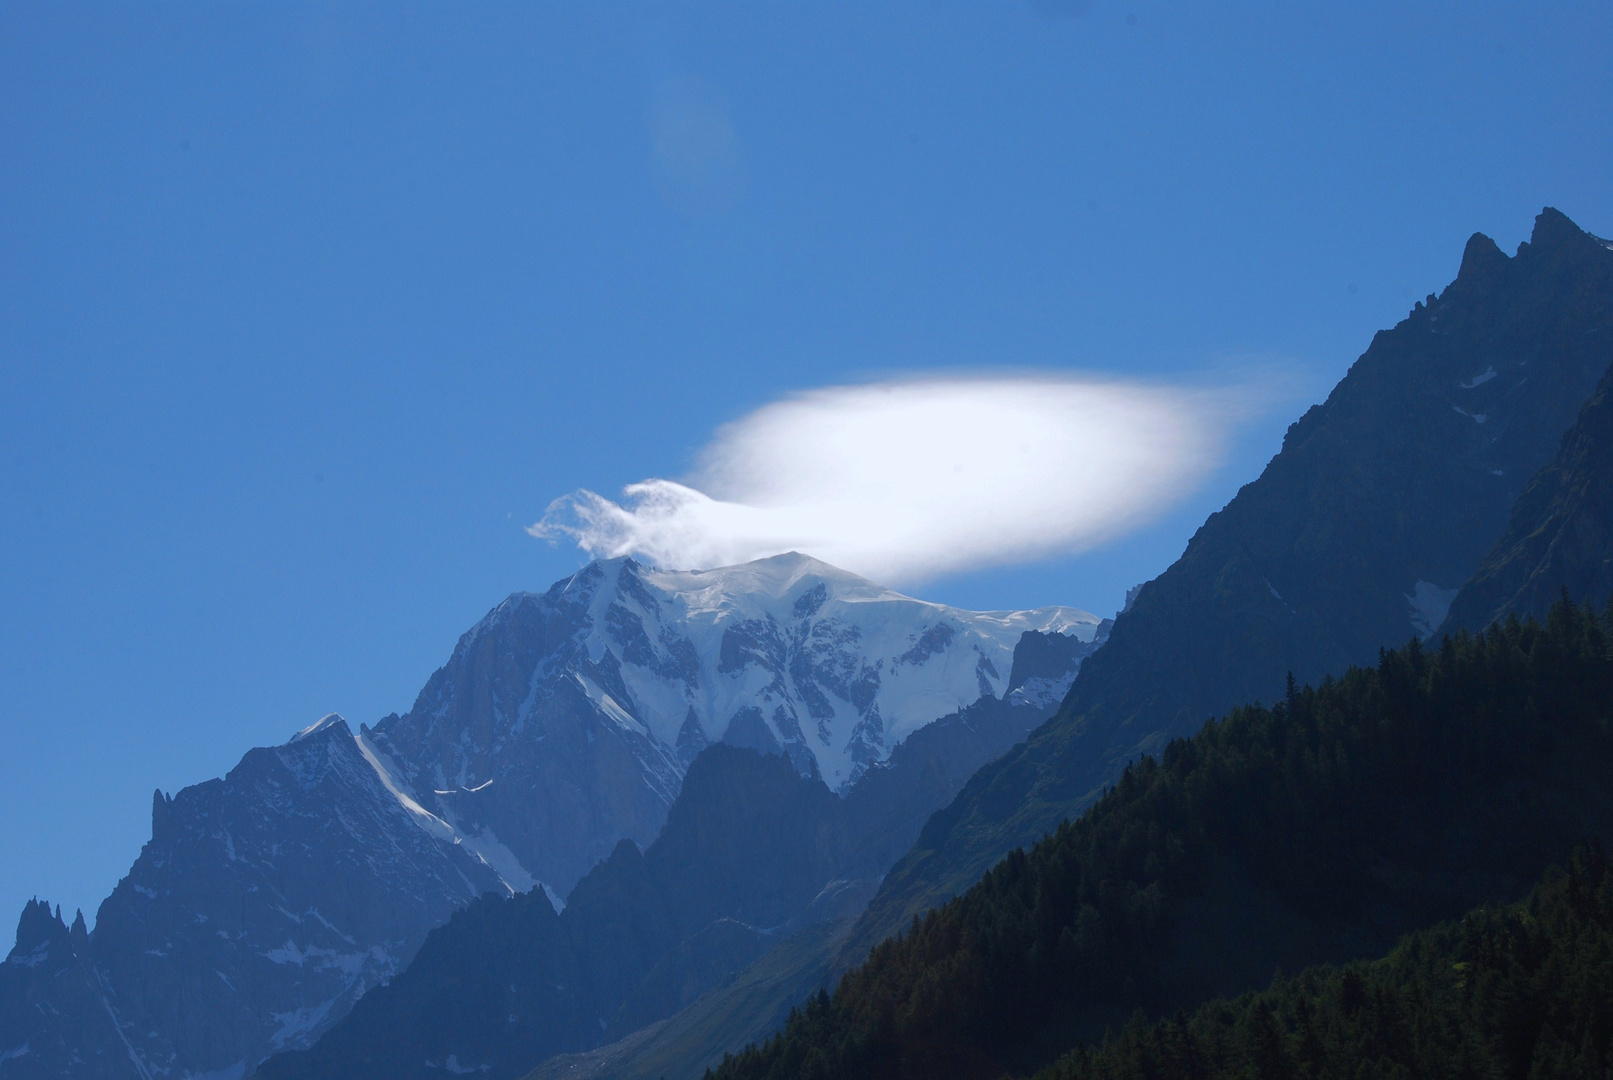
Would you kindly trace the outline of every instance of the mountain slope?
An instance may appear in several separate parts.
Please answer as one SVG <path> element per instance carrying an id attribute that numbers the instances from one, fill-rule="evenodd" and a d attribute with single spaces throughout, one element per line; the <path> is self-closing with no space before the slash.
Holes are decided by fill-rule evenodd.
<path id="1" fill-rule="evenodd" d="M 426 832 L 383 782 L 342 720 L 332 715 L 281 746 L 250 751 L 226 777 L 153 799 L 153 838 L 98 912 L 96 929 L 70 950 L 99 999 L 89 1002 L 80 990 L 42 1002 L 37 1012 L 57 1019 L 62 1044 L 81 1051 L 79 1030 L 111 1016 L 124 1053 L 81 1054 L 69 1067 L 36 1075 L 163 1076 L 208 1071 L 240 1075 L 268 1053 L 317 1034 L 370 987 L 403 969 L 431 927 L 477 894 L 499 885 L 494 872 L 461 846 Z M 3 1066 L 6 1079 L 28 1075 L 26 1056 Z M 12 1006 L 0 1003 L 0 1025 L 15 1022 Z"/>
<path id="2" fill-rule="evenodd" d="M 1510 613 L 1541 616 L 1565 589 L 1573 600 L 1604 603 L 1613 592 L 1613 372 L 1603 378 L 1553 459 L 1536 475 L 1515 506 L 1507 530 L 1453 602 L 1442 632 L 1479 628 Z"/>
<path id="3" fill-rule="evenodd" d="M 1551 862 L 1565 859 L 1579 837 L 1613 830 L 1613 620 L 1564 605 L 1554 609 L 1548 625 L 1508 623 L 1426 653 L 1417 642 L 1317 689 L 1290 692 L 1277 707 L 1240 709 L 1130 769 L 1095 807 L 1028 850 L 1015 850 L 974 887 L 880 946 L 827 997 L 792 1017 L 781 1036 L 722 1065 L 719 1080 L 798 1077 L 992 1077 L 1035 1069 L 1139 1008 L 1158 1015 L 1261 984 L 1271 971 L 1382 953 L 1401 934 L 1488 902 L 1512 902 Z"/>
<path id="4" fill-rule="evenodd" d="M 1428 634 L 1444 619 L 1444 607 L 1492 546 L 1529 479 L 1547 462 L 1613 356 L 1613 252 L 1549 208 L 1538 217 L 1532 239 L 1510 260 L 1480 234 L 1468 241 L 1456 281 L 1394 328 L 1380 333 L 1330 395 L 1289 429 L 1279 455 L 1221 511 L 1207 519 L 1176 563 L 1142 588 L 1105 643 L 1084 665 L 1058 715 L 1018 748 L 976 775 L 952 804 L 929 821 L 914 848 L 892 870 L 853 941 L 864 950 L 921 911 L 966 888 L 1009 849 L 1032 841 L 1091 803 L 1125 763 L 1241 702 L 1279 697 L 1289 671 L 1306 682 L 1372 659 L 1379 648 Z"/>
<path id="5" fill-rule="evenodd" d="M 713 741 L 785 753 L 805 776 L 820 773 L 835 790 L 845 789 L 911 732 L 985 695 L 1003 694 L 1015 646 L 1025 630 L 1056 631 L 1091 641 L 1098 619 L 1071 608 L 976 613 L 914 600 L 825 564 L 794 553 L 708 572 L 657 572 L 626 558 L 595 562 L 541 594 L 514 594 L 461 639 L 450 662 L 432 677 L 408 715 L 387 717 L 364 735 L 398 770 L 399 779 L 426 807 L 470 836 L 488 836 L 509 849 L 527 873 L 563 894 L 625 835 L 645 846 L 655 838 L 687 762 Z"/>
<path id="6" fill-rule="evenodd" d="M 784 1024 L 792 1010 L 821 989 L 833 985 L 837 977 L 836 955 L 851 929 L 851 918 L 809 925 L 691 1003 L 687 1008 L 612 1044 L 582 1053 L 561 1055 L 539 1065 L 523 1080 L 699 1080 L 728 1054 L 772 1034 Z"/>
<path id="7" fill-rule="evenodd" d="M 1229 1080 L 1257 1075 L 1332 1078 L 1398 1075 L 1437 1079 L 1478 1076 L 1605 1077 L 1613 1063 L 1613 870 L 1599 844 L 1577 850 L 1566 871 L 1548 875 L 1524 904 L 1512 909 L 1479 909 L 1461 920 L 1413 935 L 1382 960 L 1303 971 L 1296 978 L 1280 978 L 1263 993 L 1209 1002 L 1187 1017 L 1151 1023 L 1136 1021 L 1100 1047 L 1076 1050 L 1037 1080 L 1067 1080 L 1176 1075 L 1187 1069 L 1206 1080 Z"/>
<path id="8" fill-rule="evenodd" d="M 259 1072 L 265 1078 L 426 1075 L 447 1060 L 497 1079 L 534 1066 L 545 1057 L 622 1039 L 679 1011 L 775 946 L 782 956 L 809 956 L 791 936 L 799 928 L 858 914 L 883 870 L 923 820 L 976 766 L 1036 725 L 1072 679 L 1090 645 L 1070 636 L 1029 631 L 1016 646 L 1005 699 L 985 697 L 968 708 L 918 730 L 839 799 L 816 777 L 801 777 L 785 757 L 717 744 L 697 756 L 659 837 L 642 853 L 626 839 L 576 886 L 558 917 L 546 901 L 485 898 L 434 934 L 406 973 L 369 996 L 313 1048 L 269 1060 Z M 770 1029 L 808 986 L 793 978 L 778 987 L 751 986 L 772 1011 L 743 1010 L 717 1017 L 720 1034 L 741 1043 Z M 698 1032 L 685 1027 L 678 1052 L 712 1056 Z M 546 959 L 525 975 L 509 957 L 541 955 Z M 758 962 L 760 972 L 779 971 L 778 962 Z"/>
<path id="9" fill-rule="evenodd" d="M 681 944 L 697 940 L 701 956 L 741 949 L 735 968 L 755 957 L 770 934 L 798 919 L 836 871 L 836 862 L 848 847 L 846 806 L 817 779 L 800 777 L 783 757 L 718 745 L 697 757 L 660 837 L 642 853 L 628 839 L 579 883 L 559 915 L 539 890 L 513 899 L 486 896 L 432 933 L 413 965 L 389 985 L 373 991 L 312 1049 L 269 1059 L 256 1074 L 266 1080 L 320 1077 L 421 1077 L 433 1075 L 448 1062 L 496 1080 L 524 1071 L 548 1056 L 597 1044 L 628 997 Z"/>
<path id="10" fill-rule="evenodd" d="M 1007 699 L 985 698 L 914 733 L 893 751 L 888 761 L 869 771 L 845 796 L 853 843 L 842 872 L 855 877 L 827 886 L 802 919 L 812 924 L 749 963 L 730 963 L 731 977 L 705 983 L 711 988 L 680 1010 L 664 1009 L 655 1015 L 669 1017 L 639 1030 L 619 1012 L 608 1035 L 633 1031 L 613 1044 L 583 1054 L 562 1056 L 534 1071 L 533 1077 L 604 1078 L 615 1080 L 696 1080 L 725 1054 L 776 1032 L 790 1010 L 818 988 L 832 983 L 849 963 L 841 954 L 854 917 L 866 905 L 866 890 L 913 841 L 928 814 L 947 800 L 979 766 L 1000 755 L 1031 730 L 1070 682 L 1089 644 L 1062 635 L 1027 632 L 1017 651 Z"/>
<path id="11" fill-rule="evenodd" d="M 368 988 L 402 970 L 431 928 L 483 891 L 526 892 L 541 883 L 554 902 L 625 837 L 645 845 L 658 834 L 692 757 L 713 739 L 787 751 L 803 774 L 825 765 L 865 772 L 929 720 L 1006 686 L 1013 648 L 1026 629 L 1068 630 L 1074 663 L 1091 648 L 1099 620 L 1070 608 L 1024 613 L 971 613 L 912 600 L 813 560 L 792 556 L 700 574 L 658 574 L 625 560 L 593 564 L 540 595 L 516 593 L 467 633 L 409 711 L 354 734 L 332 716 L 279 747 L 252 750 L 228 776 L 155 800 L 152 841 L 108 900 L 82 949 L 62 953 L 62 978 L 18 978 L 16 995 L 0 996 L 0 1031 L 27 1032 L 28 1045 L 70 1047 L 64 1069 L 40 1074 L 81 1077 L 241 1075 L 274 1051 L 309 1045 Z M 943 781 L 866 807 L 868 814 L 901 813 L 907 829 L 931 807 L 912 803 L 921 789 L 942 801 L 973 765 L 974 734 L 940 739 Z M 677 971 L 641 1007 L 673 1007 L 700 990 Z M 996 726 L 1018 738 L 1048 712 L 1014 706 Z M 710 938 L 711 955 L 687 958 L 693 972 L 749 959 Z M 0 1077 L 33 1075 L 30 1054 L 0 1061 Z M 842 906 L 867 898 L 865 883 L 839 895 Z"/>
<path id="12" fill-rule="evenodd" d="M 918 730 L 893 749 L 888 759 L 869 769 L 845 794 L 849 816 L 856 824 L 858 851 L 854 868 L 863 875 L 879 878 L 910 848 L 931 813 L 945 804 L 979 768 L 1004 754 L 1054 711 L 1073 681 L 1084 659 L 1103 643 L 1112 624 L 1106 619 L 1090 642 L 1066 634 L 1027 631 L 1015 646 L 1006 695 L 983 698 Z"/>
<path id="13" fill-rule="evenodd" d="M 0 967 L 0 1073 L 10 1080 L 34 1080 L 67 1075 L 86 1066 L 103 1076 L 144 1078 L 148 1075 L 114 1019 L 90 959 L 82 912 L 78 914 L 71 929 L 42 901 L 28 902 L 20 918 L 14 948 Z"/>

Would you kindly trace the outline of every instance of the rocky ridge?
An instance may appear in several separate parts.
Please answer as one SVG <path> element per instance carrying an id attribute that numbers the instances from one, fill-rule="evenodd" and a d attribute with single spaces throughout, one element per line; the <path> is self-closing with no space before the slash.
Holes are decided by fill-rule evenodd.
<path id="1" fill-rule="evenodd" d="M 273 1052 L 309 1045 L 370 988 L 402 972 L 430 930 L 479 894 L 543 891 L 552 905 L 625 838 L 645 847 L 658 835 L 692 757 L 714 741 L 784 753 L 803 776 L 842 774 L 841 789 L 871 768 L 882 773 L 892 748 L 932 719 L 1007 687 L 1014 647 L 1026 630 L 1066 631 L 1083 656 L 1099 621 L 1073 609 L 981 614 L 916 601 L 801 556 L 696 574 L 664 574 L 624 559 L 592 564 L 542 594 L 516 593 L 470 630 L 409 711 L 353 733 L 339 716 L 325 717 L 281 746 L 251 750 L 226 777 L 154 798 L 152 838 L 76 947 L 47 949 L 52 973 L 22 941 L 0 968 L 0 1077 L 242 1077 Z M 955 734 L 941 740 L 948 762 L 969 761 L 974 745 Z M 1005 732 L 1013 729 L 1036 710 L 1014 709 Z M 41 1047 L 65 1047 L 66 1059 L 51 1059 Z"/>
<path id="2" fill-rule="evenodd" d="M 1545 617 L 1552 603 L 1565 593 L 1573 600 L 1601 607 L 1613 593 L 1613 372 L 1611 368 L 1582 410 L 1574 426 L 1564 436 L 1559 451 L 1534 478 L 1515 506 L 1507 530 L 1454 601 L 1441 632 L 1479 629 L 1507 615 Z"/>
<path id="3" fill-rule="evenodd" d="M 1099 619 L 1072 608 L 978 613 L 917 601 L 802 555 L 792 553 L 711 572 L 655 571 L 627 558 L 597 561 L 542 594 L 515 593 L 461 639 L 451 660 L 433 676 L 408 714 L 388 717 L 359 734 L 399 785 L 468 841 L 511 856 L 526 880 L 541 880 L 562 895 L 625 836 L 645 847 L 656 838 L 689 760 L 715 741 L 785 755 L 803 775 L 820 775 L 833 790 L 844 791 L 912 732 L 985 696 L 1006 692 L 1016 644 L 1028 630 L 1057 632 L 1091 643 Z"/>
<path id="4" fill-rule="evenodd" d="M 1455 281 L 1417 304 L 1400 324 L 1379 334 L 1326 399 L 1291 426 L 1279 453 L 1259 476 L 1199 529 L 1178 561 L 1140 589 L 1103 646 L 1086 662 L 1057 715 L 1019 747 L 975 775 L 954 803 L 930 819 L 914 849 L 893 868 L 854 939 L 863 949 L 905 924 L 910 916 L 966 888 L 1000 857 L 1082 812 L 1130 761 L 1241 703 L 1279 700 L 1289 676 L 1310 684 L 1376 658 L 1379 649 L 1431 636 L 1503 532 L 1521 494 L 1554 453 L 1613 359 L 1613 250 L 1549 207 L 1538 216 L 1531 239 L 1510 258 L 1481 233 L 1468 240 Z"/>
<path id="5" fill-rule="evenodd" d="M 693 1003 L 765 953 L 797 950 L 796 934 L 828 921 L 843 925 L 862 910 L 884 870 L 911 842 L 926 815 L 949 797 L 979 765 L 1000 753 L 1045 718 L 1104 629 L 1093 642 L 1028 630 L 1016 647 L 1004 698 L 986 697 L 915 732 L 838 799 L 818 775 L 802 776 L 784 756 L 715 743 L 698 754 L 656 840 L 643 851 L 625 839 L 573 889 L 560 913 L 537 891 L 508 900 L 485 896 L 433 933 L 411 966 L 388 987 L 377 989 L 309 1049 L 270 1058 L 258 1074 L 271 1080 L 310 1080 L 372 1074 L 427 1078 L 450 1062 L 495 1080 L 514 1076 L 552 1055 L 628 1038 Z"/>

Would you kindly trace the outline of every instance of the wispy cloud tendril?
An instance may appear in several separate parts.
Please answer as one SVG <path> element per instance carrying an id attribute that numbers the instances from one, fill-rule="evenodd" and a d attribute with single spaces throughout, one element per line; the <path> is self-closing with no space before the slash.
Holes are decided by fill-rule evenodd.
<path id="1" fill-rule="evenodd" d="M 626 487 L 621 503 L 583 489 L 555 501 L 530 533 L 548 539 L 569 538 L 594 556 L 635 555 L 671 568 L 707 568 L 797 550 L 888 583 L 912 583 L 947 573 L 1085 550 L 1143 525 L 1200 482 L 1220 460 L 1229 426 L 1245 410 L 1237 393 L 1092 379 L 1020 377 L 943 379 L 828 388 L 784 398 L 718 430 L 686 483 L 654 478 Z"/>

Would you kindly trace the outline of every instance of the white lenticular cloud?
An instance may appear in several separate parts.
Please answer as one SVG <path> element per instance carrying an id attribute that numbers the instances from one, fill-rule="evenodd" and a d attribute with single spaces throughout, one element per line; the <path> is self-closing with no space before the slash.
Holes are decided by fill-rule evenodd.
<path id="1" fill-rule="evenodd" d="M 620 504 L 585 489 L 556 500 L 529 533 L 547 539 L 569 538 L 595 557 L 634 555 L 669 569 L 711 568 L 796 550 L 885 583 L 912 583 L 948 573 L 1086 550 L 1143 525 L 1193 488 L 1221 459 L 1226 433 L 1242 411 L 1233 393 L 1089 379 L 1024 377 L 933 380 L 828 388 L 780 400 L 718 430 L 688 482 L 652 479 L 626 487 Z"/>

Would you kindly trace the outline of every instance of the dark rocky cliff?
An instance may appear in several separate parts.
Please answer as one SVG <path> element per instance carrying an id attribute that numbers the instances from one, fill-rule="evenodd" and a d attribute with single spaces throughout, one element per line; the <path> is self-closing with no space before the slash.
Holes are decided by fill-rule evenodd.
<path id="1" fill-rule="evenodd" d="M 256 1073 L 267 1080 L 318 1077 L 422 1077 L 439 1075 L 446 1063 L 496 1079 L 520 1074 L 548 1056 L 604 1042 L 618 1009 L 653 972 L 659 977 L 631 1005 L 629 1023 L 659 1020 L 657 1008 L 675 1009 L 765 948 L 770 938 L 794 930 L 849 848 L 846 805 L 819 780 L 801 777 L 784 757 L 717 744 L 695 759 L 660 837 L 643 852 L 626 839 L 578 884 L 560 915 L 541 894 L 483 898 L 432 934 L 409 970 L 369 995 L 313 1048 L 270 1059 Z"/>
<path id="2" fill-rule="evenodd" d="M 1454 601 L 1442 632 L 1479 628 L 1508 615 L 1544 617 L 1550 607 L 1565 591 L 1571 600 L 1602 606 L 1613 592 L 1613 372 L 1609 370 L 1551 461 L 1536 475 L 1515 506 L 1507 530 Z M 1613 349 L 1613 325 L 1593 332 L 1605 339 L 1604 347 Z"/>
<path id="3" fill-rule="evenodd" d="M 41 995 L 28 1044 L 59 1043 L 73 1052 L 49 1076 L 146 1076 L 205 1071 L 242 1074 L 269 1053 L 321 1031 L 372 986 L 404 969 L 431 927 L 499 879 L 461 847 L 432 837 L 417 825 L 363 757 L 345 722 L 332 716 L 283 746 L 250 751 L 226 777 L 153 799 L 153 838 L 101 908 L 93 936 L 78 922 L 65 950 L 53 940 L 45 954 L 60 973 L 49 988 L 34 979 L 30 993 Z M 23 1023 L 14 1001 L 0 1001 L 0 1024 Z M 25 1075 L 23 1056 L 6 1065 L 6 1077 Z M 15 952 L 2 970 L 9 975 L 28 959 Z M 25 912 L 18 949 L 31 922 Z"/>
<path id="4" fill-rule="evenodd" d="M 1515 501 L 1549 458 L 1613 358 L 1613 251 L 1549 208 L 1538 216 L 1532 238 L 1510 259 L 1482 234 L 1468 241 L 1457 278 L 1443 293 L 1418 303 L 1401 324 L 1380 333 L 1329 396 L 1290 428 L 1281 450 L 1260 476 L 1202 526 L 1176 564 L 1142 588 L 1102 648 L 1086 661 L 1058 715 L 1018 748 L 974 776 L 954 803 L 931 818 L 913 849 L 893 868 L 857 936 L 862 948 L 904 924 L 910 915 L 964 889 L 1009 849 L 1028 843 L 1091 803 L 1125 763 L 1241 702 L 1277 700 L 1289 673 L 1306 683 L 1374 659 L 1379 649 L 1434 632 L 1457 589 L 1472 576 L 1506 526 Z"/>

